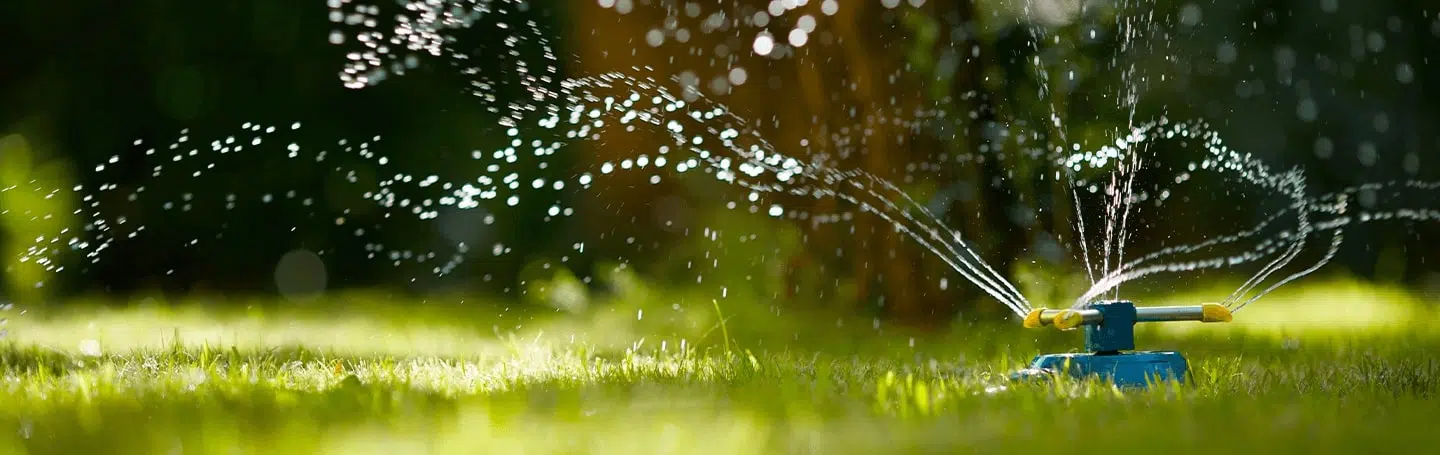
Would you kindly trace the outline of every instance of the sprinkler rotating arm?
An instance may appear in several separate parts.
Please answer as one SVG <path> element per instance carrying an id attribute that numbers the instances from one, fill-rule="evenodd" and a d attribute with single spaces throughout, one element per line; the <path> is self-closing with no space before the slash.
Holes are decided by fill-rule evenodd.
<path id="1" fill-rule="evenodd" d="M 1199 305 L 1143 307 L 1135 307 L 1135 322 L 1192 321 L 1209 322 L 1228 322 L 1233 319 L 1229 310 L 1217 303 L 1206 303 Z M 1062 330 L 1073 329 L 1083 325 L 1097 325 L 1103 322 L 1103 315 L 1101 311 L 1093 309 L 1037 309 L 1030 312 L 1024 319 L 1024 328 L 1036 328 L 1052 325 Z"/>

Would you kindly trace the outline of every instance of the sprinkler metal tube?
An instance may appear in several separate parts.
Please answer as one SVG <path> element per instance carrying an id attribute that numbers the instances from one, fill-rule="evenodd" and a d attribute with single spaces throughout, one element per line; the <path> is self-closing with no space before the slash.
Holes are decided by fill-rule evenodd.
<path id="1" fill-rule="evenodd" d="M 1197 321 L 1206 323 L 1215 322 L 1228 322 L 1232 320 L 1232 315 L 1228 309 L 1218 303 L 1207 303 L 1199 305 L 1142 307 L 1135 308 L 1135 322 Z M 1036 328 L 1052 325 L 1062 330 L 1073 329 L 1083 325 L 1097 325 L 1103 323 L 1103 315 L 1099 310 L 1091 309 L 1036 309 L 1027 315 L 1024 321 L 1025 328 Z"/>

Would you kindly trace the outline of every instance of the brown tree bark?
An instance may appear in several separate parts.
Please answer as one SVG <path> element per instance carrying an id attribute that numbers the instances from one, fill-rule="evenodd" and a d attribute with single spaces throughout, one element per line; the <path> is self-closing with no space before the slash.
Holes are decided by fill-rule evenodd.
<path id="1" fill-rule="evenodd" d="M 807 13 L 818 22 L 809 42 L 789 58 L 770 59 L 754 56 L 749 48 L 756 28 L 708 34 L 692 33 L 684 47 L 669 41 L 658 49 L 645 43 L 645 33 L 667 22 L 663 8 L 638 6 L 624 17 L 587 3 L 572 12 L 579 72 L 591 74 L 643 65 L 654 68 L 656 74 L 671 75 L 691 70 L 700 77 L 700 89 L 708 92 L 707 81 L 730 65 L 745 67 L 749 81 L 713 98 L 760 126 L 765 136 L 781 153 L 807 159 L 801 141 L 835 156 L 839 168 L 861 170 L 901 185 L 908 163 L 935 162 L 937 153 L 973 154 L 982 139 L 983 118 L 970 121 L 964 136 L 937 141 L 918 138 L 910 126 L 889 121 L 899 114 L 937 107 L 925 94 L 929 75 L 906 73 L 907 32 L 897 18 L 902 14 L 937 14 L 947 8 L 959 10 L 963 19 L 974 15 L 972 2 L 930 2 L 919 11 L 888 10 L 878 2 L 843 2 L 834 16 L 821 14 L 818 1 L 785 17 L 789 19 Z M 933 255 L 877 217 L 857 214 L 853 222 L 810 228 L 808 221 L 797 221 L 806 226 L 806 259 L 792 261 L 797 268 L 824 265 L 832 276 L 846 268 L 861 298 L 849 304 L 874 305 L 883 301 L 883 313 L 912 325 L 937 328 L 949 322 L 962 301 L 983 296 Z M 952 164 L 958 171 L 941 171 L 932 177 L 975 182 L 982 194 L 952 209 L 951 219 L 972 239 L 995 232 L 995 221 L 1005 222 L 1004 206 L 988 203 L 995 192 L 987 189 L 996 169 Z M 668 136 L 639 130 L 585 148 L 594 162 L 618 159 L 669 142 Z M 957 94 L 981 90 L 979 59 L 966 59 L 951 91 Z M 636 176 L 629 191 L 607 194 L 607 200 L 637 201 L 655 197 L 656 191 L 674 191 L 673 187 L 654 188 Z M 845 205 L 831 198 L 785 200 L 787 206 L 801 204 L 812 213 L 832 213 Z M 827 135 L 849 129 L 855 153 L 843 156 Z M 955 100 L 955 111 L 987 113 L 979 99 Z M 765 11 L 768 0 L 744 0 L 729 10 Z M 638 205 L 606 208 L 622 215 L 643 209 Z M 713 51 L 722 45 L 740 57 L 717 58 Z M 940 40 L 934 46 L 971 45 Z M 938 284 L 946 276 L 951 284 L 943 291 Z M 1003 272 L 1008 263 L 991 263 Z M 777 41 L 785 40 L 785 33 L 773 33 Z M 844 257 L 836 259 L 836 248 L 844 250 Z"/>

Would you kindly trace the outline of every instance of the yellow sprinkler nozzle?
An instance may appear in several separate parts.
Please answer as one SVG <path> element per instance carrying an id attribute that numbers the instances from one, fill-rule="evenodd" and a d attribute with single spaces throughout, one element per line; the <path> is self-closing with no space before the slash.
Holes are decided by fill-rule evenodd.
<path id="1" fill-rule="evenodd" d="M 1053 317 L 1052 323 L 1057 329 L 1064 330 L 1069 330 L 1077 328 L 1085 322 L 1085 317 L 1081 311 L 1071 310 L 1063 310 Z"/>
<path id="2" fill-rule="evenodd" d="M 1061 313 L 1069 310 L 1063 310 L 1041 308 L 1030 311 L 1025 317 L 1022 325 L 1026 328 L 1040 328 L 1052 324 L 1056 316 Z"/>
<path id="3" fill-rule="evenodd" d="M 1025 315 L 1025 328 L 1040 328 L 1040 318 L 1040 312 L 1046 311 L 1039 308 L 1035 308 L 1035 310 L 1030 311 L 1030 314 Z"/>
<path id="4" fill-rule="evenodd" d="M 1201 305 L 1202 317 L 1201 322 L 1209 323 L 1214 322 L 1231 322 L 1233 318 L 1231 311 L 1222 305 L 1217 303 L 1205 303 Z"/>
<path id="5" fill-rule="evenodd" d="M 1024 317 L 1023 327 L 1028 328 L 1039 328 L 1043 326 L 1042 317 L 1042 313 L 1045 309 L 1035 309 L 1027 314 L 1025 318 Z"/>

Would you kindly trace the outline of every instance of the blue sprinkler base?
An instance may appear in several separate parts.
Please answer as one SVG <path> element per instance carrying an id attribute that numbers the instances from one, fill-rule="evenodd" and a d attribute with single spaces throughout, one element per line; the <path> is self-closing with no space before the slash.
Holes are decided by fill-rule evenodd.
<path id="1" fill-rule="evenodd" d="M 1064 374 L 1081 379 L 1091 376 L 1098 376 L 1121 387 L 1146 387 L 1154 381 L 1167 381 L 1172 379 L 1182 383 L 1186 381 L 1187 363 L 1181 354 L 1174 352 L 1141 351 L 1103 354 L 1082 353 L 1052 354 L 1038 355 L 1029 368 L 1013 374 L 1012 379 L 1023 379 L 1054 374 Z"/>

